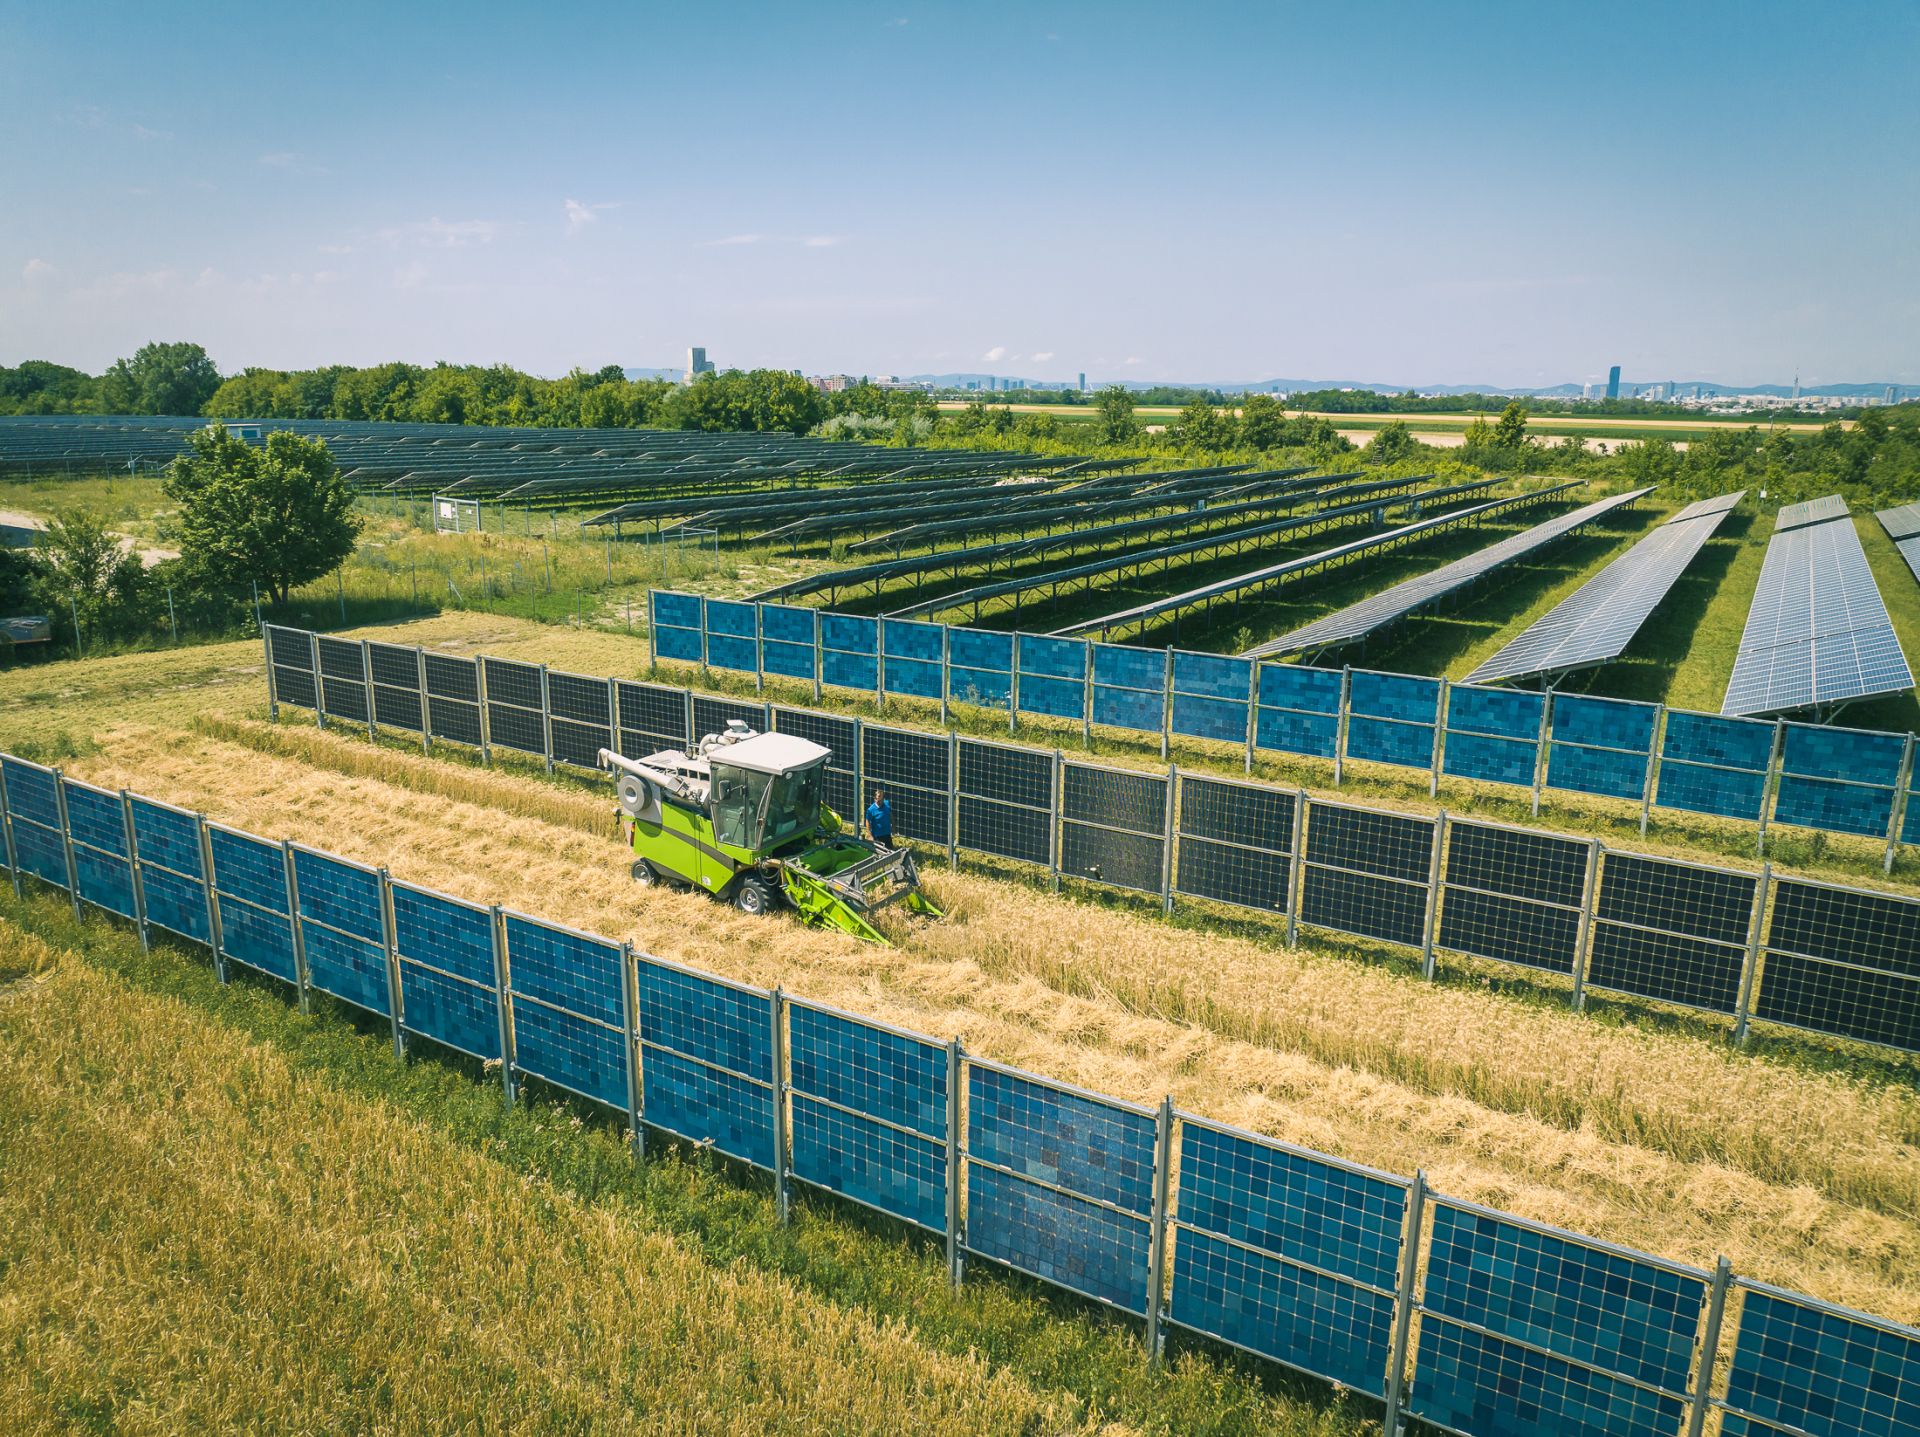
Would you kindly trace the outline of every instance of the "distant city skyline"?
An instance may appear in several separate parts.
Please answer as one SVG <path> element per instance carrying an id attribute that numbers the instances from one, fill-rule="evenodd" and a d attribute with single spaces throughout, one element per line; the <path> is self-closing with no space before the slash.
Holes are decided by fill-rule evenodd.
<path id="1" fill-rule="evenodd" d="M 1920 88 L 1911 83 L 1920 9 L 1906 0 L 1867 0 L 1830 25 L 1781 2 L 1586 7 L 1226 5 L 1200 23 L 1177 7 L 1052 2 L 983 14 L 975 4 L 557 8 L 535 25 L 503 5 L 169 10 L 108 0 L 79 28 L 65 11 L 0 2 L 0 203 L 0 364 L 44 358 L 96 371 L 148 340 L 196 339 L 225 371 L 407 360 L 510 364 L 536 373 L 667 362 L 697 341 L 724 366 L 904 374 L 1000 370 L 1049 380 L 1204 382 L 1205 375 L 1405 374 L 1418 383 L 1604 386 L 1610 364 L 1666 381 L 1920 384 L 1920 298 L 1910 239 L 1920 228 Z"/>

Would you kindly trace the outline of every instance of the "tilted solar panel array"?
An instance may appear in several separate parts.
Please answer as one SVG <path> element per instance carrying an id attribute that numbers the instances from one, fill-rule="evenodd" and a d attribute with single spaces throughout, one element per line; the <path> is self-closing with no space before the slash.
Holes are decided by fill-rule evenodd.
<path id="1" fill-rule="evenodd" d="M 1780 533 L 1811 524 L 1825 523 L 1848 516 L 1848 507 L 1843 497 L 1838 495 L 1831 495 L 1784 506 L 1776 513 L 1775 532 Z"/>
<path id="2" fill-rule="evenodd" d="M 1920 502 L 1877 512 L 1877 518 L 1914 575 L 1916 581 L 1920 583 Z"/>
<path id="3" fill-rule="evenodd" d="M 1467 676 L 1466 683 L 1487 683 L 1537 674 L 1563 672 L 1617 659 L 1744 494 L 1745 490 L 1689 505 L 1639 542 Z"/>
<path id="4" fill-rule="evenodd" d="M 1504 539 L 1476 553 L 1410 579 L 1337 612 L 1244 652 L 1247 657 L 1262 658 L 1329 648 L 1353 642 L 1558 539 L 1584 525 L 1596 521 L 1652 492 L 1651 486 L 1601 499 Z"/>
<path id="5" fill-rule="evenodd" d="M 1845 504 L 1832 495 L 1833 502 L 1809 501 L 1793 526 L 1777 531 L 1770 540 L 1721 712 L 1731 716 L 1784 713 L 1806 708 L 1827 709 L 1857 699 L 1911 690 L 1914 681 Z"/>

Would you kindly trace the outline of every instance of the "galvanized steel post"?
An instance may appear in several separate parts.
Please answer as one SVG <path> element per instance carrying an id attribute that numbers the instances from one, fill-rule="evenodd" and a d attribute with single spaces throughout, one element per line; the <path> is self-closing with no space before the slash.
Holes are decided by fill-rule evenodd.
<path id="1" fill-rule="evenodd" d="M 545 772 L 551 776 L 555 770 L 549 672 L 547 664 L 541 663 L 539 667 L 540 694 Z"/>
<path id="2" fill-rule="evenodd" d="M 269 711 L 270 721 L 277 722 L 279 717 L 279 709 L 273 659 L 271 637 L 267 626 L 261 625 L 269 702 Z"/>
<path id="3" fill-rule="evenodd" d="M 951 628 L 947 625 L 941 625 L 942 652 L 941 665 L 941 722 L 943 726 L 950 724 L 950 646 Z"/>
<path id="4" fill-rule="evenodd" d="M 622 1035 L 626 1061 L 626 1102 L 631 1150 L 636 1161 L 644 1159 L 643 1104 L 643 1082 L 639 1036 L 639 1008 L 636 957 L 631 941 L 621 943 Z M 778 998 L 776 993 L 775 1005 L 777 1033 Z"/>
<path id="5" fill-rule="evenodd" d="M 1162 838 L 1163 842 L 1161 888 L 1163 916 L 1170 915 L 1172 908 L 1172 881 L 1175 832 L 1174 816 L 1175 789 L 1180 777 L 1177 765 L 1169 765 L 1163 798 L 1163 821 Z"/>
<path id="6" fill-rule="evenodd" d="M 1442 852 L 1445 845 L 1449 820 L 1448 812 L 1444 808 L 1439 811 L 1435 820 L 1427 886 L 1427 903 L 1423 929 L 1422 960 L 1423 975 L 1430 980 L 1435 976 L 1435 936 L 1440 905 L 1439 898 Z"/>
<path id="7" fill-rule="evenodd" d="M 424 649 L 415 645 L 416 671 L 416 680 L 420 696 L 421 736 L 423 753 L 431 753 L 432 742 L 431 701 L 427 679 Z"/>
<path id="8" fill-rule="evenodd" d="M 491 767 L 491 743 L 488 692 L 486 677 L 487 659 L 483 656 L 476 656 L 475 663 L 476 693 L 481 751 L 484 765 Z"/>
<path id="9" fill-rule="evenodd" d="M 7 791 L 4 764 L 0 764 L 0 830 L 4 835 L 6 860 L 13 889 L 17 898 L 22 895 L 22 883 L 20 875 L 11 814 Z"/>
<path id="10" fill-rule="evenodd" d="M 201 863 L 210 944 L 212 949 L 217 980 L 224 985 L 230 981 L 230 973 L 224 951 L 224 939 L 216 887 L 210 834 L 204 814 L 195 814 L 197 837 Z"/>
<path id="11" fill-rule="evenodd" d="M 363 686 L 365 693 L 367 710 L 366 719 L 367 733 L 370 740 L 377 739 L 377 722 L 375 708 L 375 699 L 370 660 L 370 646 L 368 641 L 362 640 L 359 645 Z"/>
<path id="12" fill-rule="evenodd" d="M 1417 1170 L 1407 1190 L 1401 1257 L 1395 1302 L 1386 1389 L 1383 1428 L 1385 1437 L 1398 1437 L 1402 1429 L 1402 1399 L 1405 1383 L 1411 1322 L 1416 1304 L 1419 1252 L 1424 1220 L 1427 1186 L 1423 1170 Z"/>
<path id="13" fill-rule="evenodd" d="M 765 677 L 764 654 L 763 606 L 756 602 L 754 606 L 755 632 L 754 636 L 756 693 L 763 694 Z"/>
<path id="14" fill-rule="evenodd" d="M 948 856 L 950 868 L 957 868 L 957 863 L 960 777 L 957 733 L 950 730 L 948 736 L 948 769 L 949 773 L 948 792 Z"/>
<path id="15" fill-rule="evenodd" d="M 132 798 L 128 790 L 122 788 L 119 793 L 122 808 L 123 840 L 127 853 L 134 910 L 134 918 L 143 952 L 151 948 L 144 890 L 144 883 L 138 853 L 136 828 L 133 815 Z"/>
<path id="16" fill-rule="evenodd" d="M 964 1120 L 962 1111 L 965 1094 L 964 1069 L 964 1051 L 957 1037 L 948 1043 L 947 1102 L 947 1119 L 945 1141 L 946 1173 L 946 1255 L 950 1287 L 957 1290 L 964 1280 L 963 1198 L 964 1192 Z"/>
<path id="17" fill-rule="evenodd" d="M 505 1104 L 510 1110 L 516 1098 L 515 1056 L 510 1003 L 509 967 L 502 910 L 497 904 L 489 908 L 489 930 L 497 1001 L 496 1012 Z"/>
<path id="18" fill-rule="evenodd" d="M 1437 797 L 1437 786 L 1444 758 L 1444 740 L 1446 732 L 1450 689 L 1449 681 L 1442 676 L 1437 697 L 1434 736 L 1430 760 L 1429 797 Z"/>
<path id="19" fill-rule="evenodd" d="M 1544 694 L 1537 738 L 1534 771 L 1531 789 L 1531 816 L 1538 817 L 1544 778 L 1549 767 L 1552 736 L 1552 716 L 1555 692 L 1549 688 Z"/>
<path id="20" fill-rule="evenodd" d="M 1916 739 L 1910 732 L 1906 738 L 1892 802 L 1883 867 L 1883 873 L 1891 874 L 1914 779 Z"/>
<path id="21" fill-rule="evenodd" d="M 310 990 L 302 927 L 300 920 L 300 902 L 292 842 L 283 839 L 281 843 L 285 881 L 286 898 L 293 951 L 300 1012 L 304 1015 L 311 1012 Z"/>
<path id="22" fill-rule="evenodd" d="M 314 707 L 317 726 L 323 730 L 327 727 L 325 709 L 325 698 L 318 644 L 318 636 L 310 630 L 307 635 L 311 670 L 314 688 Z"/>
<path id="23" fill-rule="evenodd" d="M 786 1018 L 786 1002 L 782 990 L 776 987 L 770 995 L 773 1121 L 773 1169 L 777 1218 L 783 1226 L 790 1221 L 789 1165 L 788 1072 L 788 1044 Z"/>
<path id="24" fill-rule="evenodd" d="M 1161 727 L 1161 760 L 1166 761 L 1169 756 L 1169 740 L 1172 719 L 1174 651 L 1170 644 L 1166 649 L 1163 673 Z"/>
<path id="25" fill-rule="evenodd" d="M 1716 1262 L 1702 1336 L 1699 1365 L 1684 1437 L 1700 1437 L 1712 1402 L 1713 1380 L 1731 1279 L 1730 1261 L 1722 1254 Z"/>
<path id="26" fill-rule="evenodd" d="M 1572 1003 L 1577 1011 L 1584 1011 L 1587 968 L 1590 960 L 1590 941 L 1594 912 L 1599 870 L 1605 847 L 1597 837 L 1589 841 L 1587 867 L 1583 885 L 1583 893 L 1572 966 Z"/>
<path id="27" fill-rule="evenodd" d="M 1163 1099 L 1156 1116 L 1155 1167 L 1150 1223 L 1150 1247 L 1146 1309 L 1146 1341 L 1149 1364 L 1158 1365 L 1163 1346 L 1162 1317 L 1165 1283 L 1174 1119 L 1172 1096 L 1167 1094 Z"/>
<path id="28" fill-rule="evenodd" d="M 1657 705 L 1650 733 L 1648 760 L 1643 785 L 1643 797 L 1639 822 L 1640 837 L 1644 838 L 1647 833 L 1653 797 L 1657 787 L 1661 752 L 1668 706 L 1662 702 Z"/>
<path id="29" fill-rule="evenodd" d="M 378 870 L 382 931 L 382 944 L 386 970 L 391 1036 L 395 1057 L 405 1059 L 407 1048 L 403 1020 L 403 995 L 398 966 L 396 922 L 389 869 L 383 865 Z"/>
<path id="30" fill-rule="evenodd" d="M 1763 915 L 1768 901 L 1771 884 L 1771 863 L 1764 863 L 1755 886 L 1753 904 L 1750 914 L 1746 949 L 1737 1002 L 1734 1042 L 1742 1047 L 1746 1043 L 1749 1030 L 1752 996 L 1757 982 Z"/>
<path id="31" fill-rule="evenodd" d="M 1062 751 L 1056 747 L 1053 754 L 1053 765 L 1050 780 L 1049 842 L 1050 846 L 1050 892 L 1059 892 L 1064 836 L 1062 821 L 1064 773 L 1064 761 Z"/>
<path id="32" fill-rule="evenodd" d="M 53 773 L 57 814 L 62 842 L 67 883 L 73 914 L 77 920 L 81 915 L 81 902 L 77 874 L 77 864 L 73 847 L 63 771 L 56 768 Z"/>
<path id="33" fill-rule="evenodd" d="M 1756 848 L 1756 855 L 1764 857 L 1767 832 L 1772 811 L 1775 806 L 1776 787 L 1784 757 L 1784 719 L 1776 719 L 1767 768 L 1763 784 Z"/>
<path id="34" fill-rule="evenodd" d="M 1336 718 L 1336 739 L 1334 761 L 1334 782 L 1337 788 L 1343 781 L 1350 713 L 1351 677 L 1351 666 L 1343 665 L 1341 673 L 1341 684 L 1338 710 Z"/>
<path id="35" fill-rule="evenodd" d="M 1290 949 L 1296 945 L 1298 923 L 1297 918 L 1303 883 L 1304 856 L 1301 850 L 1301 841 L 1308 800 L 1304 787 L 1295 790 L 1291 827 L 1288 878 L 1286 944 Z"/>

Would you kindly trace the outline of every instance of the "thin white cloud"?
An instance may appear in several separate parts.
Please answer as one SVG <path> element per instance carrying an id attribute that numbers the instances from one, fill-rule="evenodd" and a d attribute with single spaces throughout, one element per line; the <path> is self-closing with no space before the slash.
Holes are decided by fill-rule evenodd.
<path id="1" fill-rule="evenodd" d="M 996 345 L 988 350 L 982 357 L 983 362 L 997 362 L 1006 358 L 1008 353 L 1007 347 L 1003 345 Z"/>
<path id="2" fill-rule="evenodd" d="M 297 163 L 298 157 L 294 152 L 278 151 L 260 154 L 256 162 L 263 167 L 285 169 L 290 169 Z"/>
<path id="3" fill-rule="evenodd" d="M 135 138 L 145 142 L 158 141 L 172 141 L 175 137 L 174 132 L 150 128 L 140 124 L 136 123 L 131 126 L 131 132 Z"/>
<path id="4" fill-rule="evenodd" d="M 1142 358 L 1137 356 L 1129 356 L 1124 360 L 1124 364 L 1131 366 L 1137 366 L 1144 362 Z"/>
<path id="5" fill-rule="evenodd" d="M 423 262 L 417 260 L 395 270 L 393 276 L 394 287 L 400 289 L 413 289 L 422 286 L 430 277 L 430 271 Z"/>
<path id="6" fill-rule="evenodd" d="M 903 28 L 909 25 L 909 19 L 904 17 L 900 17 L 887 22 L 887 28 Z"/>
<path id="7" fill-rule="evenodd" d="M 135 294 L 163 292 L 177 288 L 181 277 L 178 271 L 168 268 L 146 271 L 117 271 L 99 277 L 87 284 L 70 291 L 70 297 L 87 302 L 122 299 Z"/>
<path id="8" fill-rule="evenodd" d="M 317 246 L 319 253 L 333 255 L 344 255 L 353 253 L 355 249 L 353 245 L 345 243 L 330 243 Z"/>
<path id="9" fill-rule="evenodd" d="M 28 259 L 22 271 L 22 278 L 29 281 L 45 280 L 56 273 L 56 267 L 50 262 L 38 257 Z"/>
<path id="10" fill-rule="evenodd" d="M 409 222 L 384 228 L 377 232 L 380 239 L 391 245 L 411 244 L 426 248 L 457 248 L 490 243 L 510 227 L 501 221 L 478 219 L 448 221 L 434 217 L 424 221 Z"/>
<path id="11" fill-rule="evenodd" d="M 1036 351 L 1030 356 L 1030 360 L 1036 363 L 1040 363 L 1052 360 L 1055 356 L 1054 352 L 1050 351 Z"/>
<path id="12" fill-rule="evenodd" d="M 805 247 L 814 248 L 834 247 L 841 243 L 840 237 L 831 235 L 816 235 L 805 237 L 801 242 Z"/>
<path id="13" fill-rule="evenodd" d="M 563 202 L 568 235 L 576 234 L 596 221 L 600 211 L 618 208 L 616 203 L 584 203 L 568 198 Z"/>

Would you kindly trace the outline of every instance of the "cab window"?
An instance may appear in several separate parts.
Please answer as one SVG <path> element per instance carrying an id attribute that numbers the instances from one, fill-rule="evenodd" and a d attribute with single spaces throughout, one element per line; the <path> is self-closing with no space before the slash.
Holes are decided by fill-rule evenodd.
<path id="1" fill-rule="evenodd" d="M 760 808 L 769 784 L 769 776 L 716 763 L 712 767 L 714 833 L 718 841 L 734 847 L 751 849 L 757 846 Z"/>

